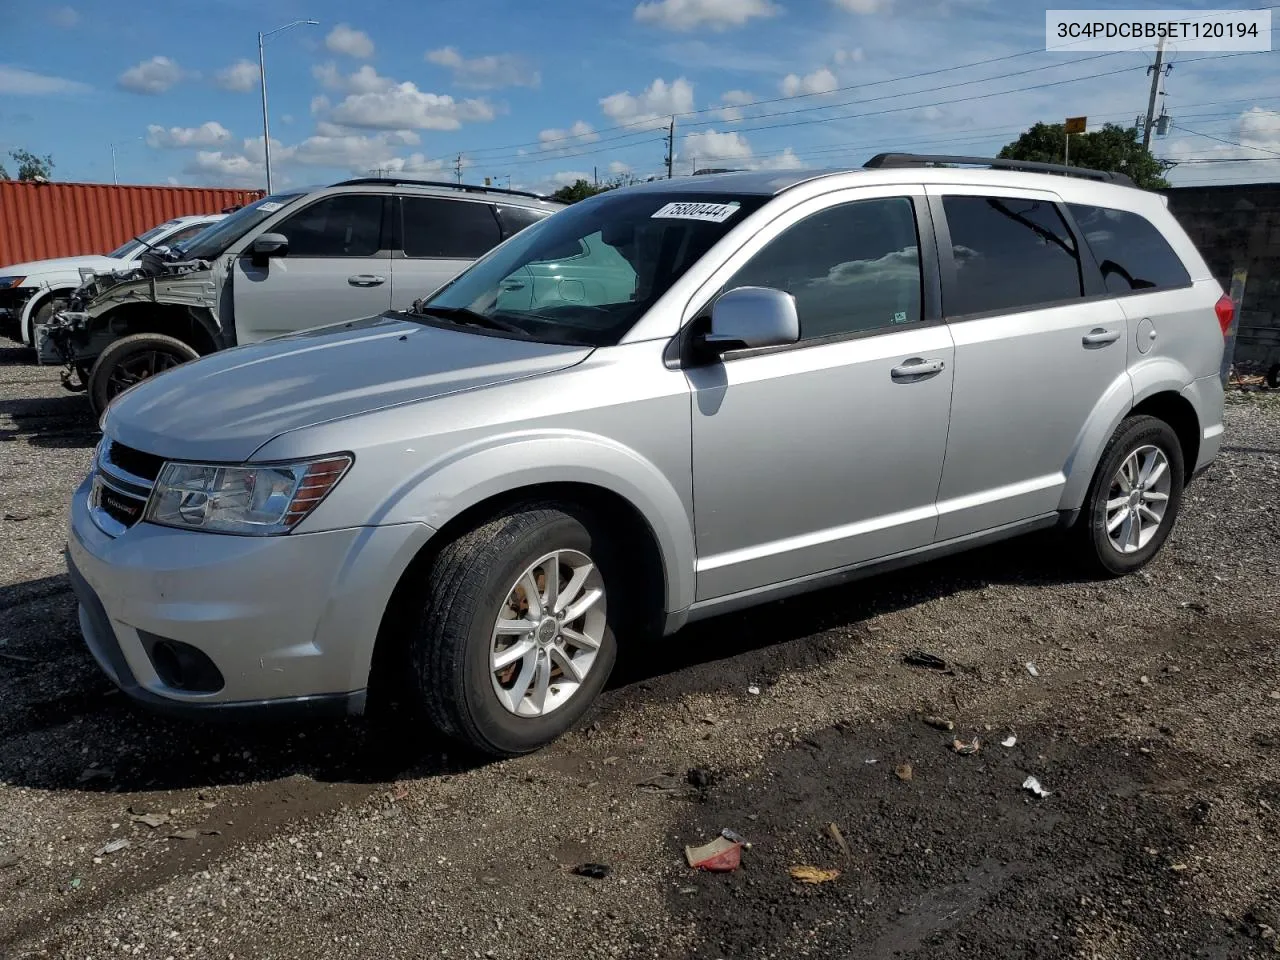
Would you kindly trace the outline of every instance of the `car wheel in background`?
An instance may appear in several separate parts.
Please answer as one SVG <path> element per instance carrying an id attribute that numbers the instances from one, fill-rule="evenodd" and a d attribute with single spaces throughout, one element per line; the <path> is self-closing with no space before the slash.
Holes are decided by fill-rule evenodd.
<path id="1" fill-rule="evenodd" d="M 522 755 L 546 745 L 573 727 L 604 688 L 617 656 L 613 622 L 622 608 L 613 595 L 624 588 L 615 546 L 593 531 L 591 519 L 571 505 L 550 502 L 518 504 L 446 545 L 430 566 L 426 598 L 412 642 L 413 672 L 422 704 L 434 726 L 447 735 L 494 757 Z"/>
<path id="2" fill-rule="evenodd" d="M 95 416 L 100 417 L 115 396 L 137 383 L 173 367 L 199 358 L 198 352 L 186 343 L 163 334 L 141 333 L 124 337 L 111 343 L 98 357 L 90 372 L 87 391 Z"/>
<path id="3" fill-rule="evenodd" d="M 1104 450 L 1090 488 L 1079 522 L 1084 558 L 1094 572 L 1107 576 L 1119 576 L 1136 571 L 1147 564 L 1162 547 L 1176 521 L 1184 489 L 1184 462 L 1180 441 L 1171 427 L 1159 418 L 1141 415 L 1124 419 Z"/>

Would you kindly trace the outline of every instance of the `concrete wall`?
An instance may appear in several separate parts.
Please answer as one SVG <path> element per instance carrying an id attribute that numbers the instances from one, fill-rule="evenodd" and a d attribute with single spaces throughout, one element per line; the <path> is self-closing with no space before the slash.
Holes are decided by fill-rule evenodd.
<path id="1" fill-rule="evenodd" d="M 1229 291 L 1231 275 L 1235 269 L 1247 268 L 1248 273 L 1235 351 L 1235 362 L 1243 370 L 1280 362 L 1280 184 L 1249 184 L 1174 188 L 1164 191 L 1170 199 L 1169 207 L 1192 238 L 1224 289 Z"/>

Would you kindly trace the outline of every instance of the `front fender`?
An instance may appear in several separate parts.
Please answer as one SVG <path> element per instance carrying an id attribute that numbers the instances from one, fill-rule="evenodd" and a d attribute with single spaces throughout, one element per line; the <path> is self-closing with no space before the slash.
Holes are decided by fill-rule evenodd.
<path id="1" fill-rule="evenodd" d="M 436 529 L 484 500 L 532 485 L 569 482 L 593 485 L 624 498 L 643 516 L 655 538 L 666 575 L 666 610 L 682 610 L 693 602 L 695 554 L 692 520 L 681 496 L 661 470 L 637 452 L 608 438 L 582 431 L 539 429 L 483 439 L 426 464 L 396 487 L 370 522 L 377 524 L 421 523 Z"/>

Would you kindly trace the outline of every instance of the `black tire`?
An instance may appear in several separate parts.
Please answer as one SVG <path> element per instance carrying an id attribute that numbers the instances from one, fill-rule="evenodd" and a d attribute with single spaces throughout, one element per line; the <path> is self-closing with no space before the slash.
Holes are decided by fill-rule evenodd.
<path id="1" fill-rule="evenodd" d="M 175 338 L 160 334 L 141 333 L 127 336 L 113 342 L 98 356 L 90 372 L 87 392 L 96 417 L 100 417 L 114 396 L 133 384 L 170 368 L 199 358 L 199 353 L 189 345 Z"/>
<path id="2" fill-rule="evenodd" d="M 490 756 L 507 757 L 530 753 L 560 737 L 577 723 L 603 689 L 616 660 L 617 646 L 613 627 L 626 608 L 621 593 L 625 582 L 614 544 L 592 530 L 601 528 L 587 515 L 573 506 L 552 502 L 518 504 L 451 542 L 441 550 L 428 571 L 427 597 L 411 640 L 411 662 L 420 703 L 432 725 L 448 737 Z M 552 550 L 576 550 L 590 557 L 603 579 L 606 604 L 604 633 L 595 660 L 578 689 L 559 707 L 538 717 L 519 717 L 500 702 L 490 675 L 490 647 L 495 620 L 515 582 L 528 567 Z"/>
<path id="3" fill-rule="evenodd" d="M 53 296 L 45 299 L 32 314 L 26 335 L 20 332 L 21 338 L 27 347 L 35 349 L 35 328 L 37 324 L 47 323 L 59 311 L 67 308 L 67 302 L 64 298 Z"/>
<path id="4" fill-rule="evenodd" d="M 1272 388 L 1280 388 L 1280 363 L 1275 363 L 1268 371 L 1265 377 L 1265 381 L 1268 386 Z"/>
<path id="5" fill-rule="evenodd" d="M 1081 557 L 1091 573 L 1106 577 L 1116 577 L 1135 572 L 1150 562 L 1164 544 L 1177 520 L 1185 482 L 1185 467 L 1181 444 L 1174 430 L 1164 421 L 1152 416 L 1138 415 L 1124 419 L 1105 448 L 1090 486 L 1077 526 Z M 1107 502 L 1114 478 L 1127 458 L 1137 450 L 1148 445 L 1157 447 L 1168 462 L 1169 486 L 1165 511 L 1154 534 L 1146 544 L 1133 552 L 1123 553 L 1112 543 L 1107 528 Z"/>

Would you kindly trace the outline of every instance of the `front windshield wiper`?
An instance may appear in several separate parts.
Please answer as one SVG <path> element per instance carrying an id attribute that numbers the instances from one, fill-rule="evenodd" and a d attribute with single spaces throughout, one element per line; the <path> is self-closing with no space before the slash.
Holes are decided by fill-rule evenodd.
<path id="1" fill-rule="evenodd" d="M 437 317 L 461 325 L 468 325 L 509 332 L 525 337 L 530 336 L 529 331 L 515 324 L 486 315 L 466 308 L 425 305 L 420 301 L 415 301 L 407 314 Z"/>

